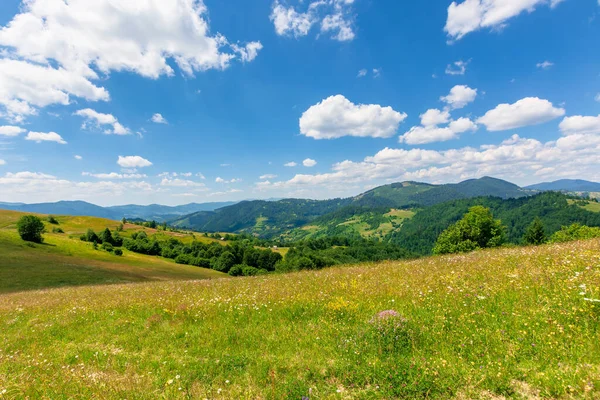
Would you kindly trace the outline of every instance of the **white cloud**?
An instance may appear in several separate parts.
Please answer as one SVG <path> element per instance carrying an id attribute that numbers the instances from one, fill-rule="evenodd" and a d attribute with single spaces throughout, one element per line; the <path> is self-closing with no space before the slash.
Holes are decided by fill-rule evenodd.
<path id="1" fill-rule="evenodd" d="M 22 133 L 26 132 L 26 130 L 22 128 L 15 126 L 0 126 L 0 136 L 4 136 L 13 137 L 17 136 Z"/>
<path id="2" fill-rule="evenodd" d="M 207 179 L 206 178 L 202 173 L 197 173 L 196 176 L 197 177 L 203 180 Z"/>
<path id="3" fill-rule="evenodd" d="M 598 93 L 595 97 L 595 101 L 600 102 L 600 93 Z M 600 0 L 599 1 L 600 3 Z"/>
<path id="4" fill-rule="evenodd" d="M 438 109 L 429 109 L 424 113 L 420 115 L 421 124 L 426 127 L 433 126 L 439 126 L 437 125 L 448 123 L 450 119 L 450 113 L 446 110 L 442 111 Z"/>
<path id="5" fill-rule="evenodd" d="M 316 139 L 334 139 L 346 136 L 363 137 L 386 138 L 393 136 L 397 131 L 400 123 L 406 119 L 407 115 L 396 111 L 389 107 L 385 107 L 375 104 L 366 105 L 360 104 L 356 105 L 341 95 L 330 97 L 311 107 L 303 113 L 299 121 L 301 134 Z"/>
<path id="6" fill-rule="evenodd" d="M 536 67 L 542 69 L 548 69 L 552 67 L 555 64 L 549 61 L 543 61 L 545 62 L 538 63 L 537 62 Z"/>
<path id="7" fill-rule="evenodd" d="M 25 139 L 29 141 L 35 141 L 36 143 L 40 143 L 45 141 L 54 142 L 61 144 L 67 144 L 67 142 L 58 134 L 54 132 L 45 133 L 39 132 L 29 132 Z"/>
<path id="8" fill-rule="evenodd" d="M 164 178 L 161 182 L 161 186 L 178 187 L 204 187 L 205 185 L 204 183 L 196 182 L 189 180 L 184 180 L 176 178 L 172 179 Z"/>
<path id="9" fill-rule="evenodd" d="M 410 145 L 414 145 L 446 141 L 458 138 L 459 134 L 469 131 L 473 131 L 477 130 L 477 126 L 468 118 L 461 118 L 455 121 L 451 121 L 447 127 L 440 127 L 436 124 L 412 127 L 410 130 L 400 137 L 400 141 Z M 448 122 L 446 119 L 442 124 Z"/>
<path id="10" fill-rule="evenodd" d="M 353 17 L 351 13 L 351 7 L 355 0 L 314 0 L 307 5 L 305 11 L 298 11 L 292 6 L 287 7 L 281 4 L 280 0 L 274 0 L 270 19 L 274 25 L 276 33 L 281 36 L 292 36 L 297 38 L 302 37 L 307 35 L 313 26 L 320 23 L 320 29 L 321 33 L 330 33 L 332 38 L 339 41 L 352 41 L 355 37 L 355 33 L 353 27 Z"/>
<path id="11" fill-rule="evenodd" d="M 579 116 L 565 117 L 559 126 L 560 130 L 564 135 L 583 134 L 600 134 L 600 114 L 596 117 L 590 116 Z"/>
<path id="12" fill-rule="evenodd" d="M 105 129 L 103 132 L 106 134 L 127 135 L 131 133 L 129 129 L 125 127 L 118 122 L 117 118 L 110 114 L 106 114 L 100 113 L 92 109 L 85 109 L 79 110 L 73 114 L 79 116 L 80 116 L 86 119 L 82 126 L 82 129 L 86 129 L 89 127 L 89 123 L 93 124 L 95 127 L 100 128 L 104 125 L 108 125 L 112 126 L 112 129 Z"/>
<path id="13" fill-rule="evenodd" d="M 117 164 L 124 168 L 138 168 L 147 167 L 153 165 L 150 161 L 139 156 L 118 156 Z"/>
<path id="14" fill-rule="evenodd" d="M 87 172 L 82 172 L 82 176 L 87 176 L 96 178 L 101 179 L 113 180 L 114 179 L 120 180 L 127 179 L 140 179 L 148 177 L 144 174 L 132 174 L 130 173 L 126 174 L 122 174 L 114 172 L 108 173 L 100 173 L 96 174 Z"/>
<path id="15" fill-rule="evenodd" d="M 193 174 L 191 172 L 187 172 L 185 173 L 181 173 L 181 176 L 186 177 L 191 177 Z"/>
<path id="16" fill-rule="evenodd" d="M 230 189 L 226 191 L 223 191 L 210 193 L 207 195 L 212 197 L 216 196 L 223 196 L 238 193 L 242 193 L 243 191 L 244 190 L 236 189 Z"/>
<path id="17" fill-rule="evenodd" d="M 260 180 L 268 180 L 277 178 L 277 175 L 271 174 L 266 174 L 259 177 Z"/>
<path id="18" fill-rule="evenodd" d="M 77 160 L 82 160 L 83 158 L 83 157 L 79 155 L 75 155 L 74 158 Z"/>
<path id="19" fill-rule="evenodd" d="M 464 61 L 460 60 L 458 61 L 457 61 L 452 64 L 448 64 L 446 68 L 445 73 L 449 75 L 464 75 L 466 72 L 467 67 L 469 63 L 469 61 Z"/>
<path id="20" fill-rule="evenodd" d="M 216 183 L 220 183 L 227 184 L 237 183 L 242 181 L 242 179 L 236 178 L 234 178 L 230 180 L 226 180 L 220 177 L 217 177 L 215 180 Z"/>
<path id="21" fill-rule="evenodd" d="M 249 62 L 258 46 L 255 41 L 241 52 L 239 45 L 231 46 L 223 35 L 211 34 L 207 18 L 207 8 L 201 0 L 174 0 L 166 2 L 135 0 L 120 2 L 109 0 L 72 0 L 68 2 L 61 0 L 25 0 L 19 13 L 0 32 L 0 45 L 7 49 L 0 63 L 0 103 L 5 109 L 5 117 L 17 120 L 36 113 L 36 107 L 44 107 L 51 104 L 69 104 L 71 95 L 93 101 L 110 99 L 108 92 L 92 82 L 113 71 L 129 71 L 151 79 L 176 73 L 169 63 L 176 64 L 183 73 L 189 76 L 210 69 L 226 69 L 235 57 Z"/>
<path id="22" fill-rule="evenodd" d="M 508 20 L 519 15 L 524 12 L 533 12 L 538 6 L 549 5 L 553 8 L 564 0 L 466 0 L 461 3 L 452 2 L 448 8 L 448 15 L 445 30 L 451 40 L 459 40 L 467 34 L 480 29 L 501 29 L 505 27 Z"/>
<path id="23" fill-rule="evenodd" d="M 381 75 L 381 68 L 375 68 L 371 71 L 373 72 L 373 77 L 375 78 L 379 78 Z"/>
<path id="24" fill-rule="evenodd" d="M 308 167 L 313 167 L 317 165 L 317 162 L 315 160 L 308 158 L 303 161 L 303 166 Z"/>
<path id="25" fill-rule="evenodd" d="M 242 62 L 250 62 L 254 60 L 258 56 L 258 52 L 263 49 L 263 45 L 260 42 L 257 41 L 248 43 L 244 46 L 240 46 L 236 44 L 232 44 L 231 46 L 234 51 L 239 54 L 240 58 L 241 58 Z"/>
<path id="26" fill-rule="evenodd" d="M 0 159 L 0 165 L 5 165 L 6 163 L 6 161 L 2 159 Z"/>
<path id="27" fill-rule="evenodd" d="M 156 113 L 152 116 L 151 121 L 158 124 L 168 124 L 167 120 L 159 113 Z"/>
<path id="28" fill-rule="evenodd" d="M 285 164 L 284 163 L 284 167 L 296 167 L 297 165 L 297 163 L 295 162 L 289 162 Z"/>
<path id="29" fill-rule="evenodd" d="M 529 97 L 520 100 L 513 104 L 499 104 L 496 108 L 489 111 L 482 117 L 477 120 L 477 122 L 485 125 L 489 131 L 500 131 L 544 123 L 565 115 L 565 109 L 554 107 L 552 103 L 546 100 L 535 97 Z"/>
<path id="30" fill-rule="evenodd" d="M 464 108 L 468 104 L 474 101 L 477 95 L 477 89 L 473 89 L 465 85 L 456 85 L 451 89 L 449 94 L 440 98 L 440 100 L 446 102 L 451 108 L 456 109 Z"/>
<path id="31" fill-rule="evenodd" d="M 360 70 L 359 71 L 357 77 L 362 77 L 366 76 L 368 72 L 367 69 L 362 69 Z"/>

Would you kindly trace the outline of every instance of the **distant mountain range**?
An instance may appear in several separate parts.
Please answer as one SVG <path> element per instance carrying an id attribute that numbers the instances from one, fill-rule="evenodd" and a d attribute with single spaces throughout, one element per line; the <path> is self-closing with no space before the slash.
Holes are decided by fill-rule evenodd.
<path id="1" fill-rule="evenodd" d="M 190 214 L 171 221 L 171 225 L 200 231 L 245 232 L 265 237 L 274 237 L 299 227 L 306 226 L 320 217 L 342 210 L 347 207 L 353 207 L 356 214 L 370 209 L 397 208 L 414 208 L 425 207 L 453 200 L 465 199 L 484 196 L 498 197 L 503 199 L 524 197 L 534 193 L 509 182 L 489 177 L 474 179 L 455 184 L 435 185 L 416 182 L 395 183 L 379 187 L 354 197 L 321 201 L 315 200 L 287 199 L 272 202 L 262 201 L 247 201 L 212 211 L 204 211 Z"/>
<path id="2" fill-rule="evenodd" d="M 535 190 L 542 191 L 556 191 L 579 192 L 600 192 L 600 183 L 583 180 L 576 180 L 564 179 L 555 181 L 536 184 L 525 187 L 525 189 Z"/>
<path id="3" fill-rule="evenodd" d="M 83 201 L 60 201 L 53 203 L 23 204 L 24 203 L 4 203 L 0 202 L 0 208 L 18 211 L 58 215 L 91 216 L 119 220 L 123 218 L 134 219 L 155 220 L 160 222 L 175 219 L 181 216 L 200 211 L 212 211 L 227 206 L 235 204 L 234 202 L 193 203 L 179 206 L 147 205 L 149 206 L 131 205 L 104 207 L 99 206 Z"/>

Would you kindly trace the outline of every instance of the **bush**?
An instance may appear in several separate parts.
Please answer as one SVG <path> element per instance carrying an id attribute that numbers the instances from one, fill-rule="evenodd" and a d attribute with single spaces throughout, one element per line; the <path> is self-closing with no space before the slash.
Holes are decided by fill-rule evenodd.
<path id="1" fill-rule="evenodd" d="M 550 243 L 560 243 L 572 241 L 577 240 L 582 240 L 596 238 L 600 238 L 600 228 L 596 227 L 590 227 L 583 225 L 578 224 L 574 224 L 567 227 L 562 227 L 561 230 L 554 233 L 550 239 Z"/>
<path id="2" fill-rule="evenodd" d="M 489 208 L 481 206 L 475 206 L 470 208 L 468 213 L 459 221 L 444 231 L 438 238 L 433 251 L 434 254 L 443 254 L 467 252 L 483 248 L 488 248 L 501 246 L 505 240 L 505 229 L 502 225 L 500 220 L 495 220 Z"/>
<path id="3" fill-rule="evenodd" d="M 113 245 L 107 242 L 104 242 L 101 246 L 102 249 L 108 252 L 113 252 L 114 248 Z"/>
<path id="4" fill-rule="evenodd" d="M 64 233 L 63 229 L 59 227 L 58 228 L 56 227 L 52 229 L 52 232 L 55 233 L 62 233 L 60 234 Z"/>
<path id="5" fill-rule="evenodd" d="M 98 236 L 92 229 L 88 229 L 85 235 L 81 237 L 82 240 L 93 243 L 94 242 L 98 243 L 102 243 L 101 239 Z"/>
<path id="6" fill-rule="evenodd" d="M 41 219 L 33 215 L 27 215 L 22 217 L 18 220 L 17 225 L 18 232 L 21 238 L 26 241 L 31 242 L 38 243 L 42 243 L 43 239 L 42 235 L 45 231 L 44 225 Z"/>
<path id="7" fill-rule="evenodd" d="M 258 275 L 260 270 L 254 267 L 249 266 L 245 266 L 242 268 L 242 272 L 244 276 L 254 276 Z"/>
<path id="8" fill-rule="evenodd" d="M 232 276 L 242 276 L 243 274 L 243 267 L 245 266 L 239 265 L 234 265 L 229 271 L 229 275 Z"/>
<path id="9" fill-rule="evenodd" d="M 175 258 L 175 262 L 178 264 L 183 264 L 188 265 L 192 264 L 192 259 L 189 255 L 185 254 L 180 254 Z"/>
<path id="10" fill-rule="evenodd" d="M 118 256 L 122 256 L 123 255 L 123 251 L 120 249 L 118 248 L 114 250 L 114 255 Z"/>
<path id="11" fill-rule="evenodd" d="M 539 217 L 536 217 L 529 227 L 527 229 L 524 235 L 523 239 L 526 244 L 535 245 L 539 245 L 545 243 L 547 239 L 543 223 Z"/>
<path id="12" fill-rule="evenodd" d="M 54 216 L 51 215 L 47 217 L 47 221 L 51 224 L 58 225 L 59 223 Z"/>

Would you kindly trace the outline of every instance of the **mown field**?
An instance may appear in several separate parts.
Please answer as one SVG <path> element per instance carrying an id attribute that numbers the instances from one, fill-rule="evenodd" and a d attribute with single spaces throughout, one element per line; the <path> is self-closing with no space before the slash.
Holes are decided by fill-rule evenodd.
<path id="1" fill-rule="evenodd" d="M 436 257 L 404 262 L 388 262 L 281 275 L 186 282 L 158 282 L 56 289 L 0 295 L 0 396 L 7 398 L 116 398 L 139 399 L 174 398 L 205 399 L 315 399 L 476 398 L 531 398 L 600 399 L 600 303 L 589 301 L 600 297 L 600 239 L 566 244 L 476 252 L 466 255 Z"/>
<path id="2" fill-rule="evenodd" d="M 227 277 L 227 275 L 210 270 L 176 264 L 171 260 L 124 251 L 123 257 L 119 257 L 104 251 L 94 250 L 91 243 L 81 242 L 78 237 L 89 228 L 100 231 L 108 227 L 114 231 L 120 222 L 90 217 L 56 217 L 59 225 L 45 224 L 49 233 L 44 234 L 44 244 L 26 243 L 19 238 L 16 229 L 16 222 L 24 213 L 0 210 L 0 293 L 65 286 L 154 281 L 204 279 Z M 144 228 L 127 223 L 124 228 L 123 236 L 127 236 Z M 177 236 L 180 240 L 192 241 L 193 237 L 187 234 L 169 233 Z M 64 230 L 63 234 L 51 233 L 53 227 L 59 227 Z M 196 240 L 214 240 L 197 235 Z M 156 232 L 146 228 L 149 235 Z"/>

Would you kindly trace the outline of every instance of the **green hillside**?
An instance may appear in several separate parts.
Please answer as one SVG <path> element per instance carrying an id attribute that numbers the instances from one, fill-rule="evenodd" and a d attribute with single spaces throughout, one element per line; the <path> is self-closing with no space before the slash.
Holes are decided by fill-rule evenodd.
<path id="1" fill-rule="evenodd" d="M 485 177 L 454 184 L 436 185 L 414 182 L 395 183 L 376 188 L 352 198 L 327 200 L 314 200 L 288 199 L 277 201 L 246 201 L 211 212 L 199 212 L 182 217 L 171 222 L 173 226 L 192 229 L 196 231 L 250 233 L 265 238 L 275 238 L 283 234 L 295 238 L 301 238 L 304 234 L 299 231 L 290 235 L 289 231 L 302 227 L 304 231 L 318 236 L 325 231 L 331 231 L 333 223 L 337 221 L 336 226 L 345 222 L 354 225 L 363 223 L 362 219 L 371 219 L 367 213 L 387 213 L 392 209 L 416 208 L 433 205 L 448 201 L 483 196 L 491 196 L 505 199 L 527 196 L 533 192 L 520 189 L 517 185 L 498 179 Z M 367 222 L 369 233 L 364 233 L 364 226 L 356 229 L 340 229 L 340 234 L 359 234 L 366 237 L 377 235 L 384 236 L 390 227 L 382 228 L 382 234 L 378 234 L 378 229 Z M 358 221 L 340 221 L 335 212 L 347 213 L 349 205 L 362 214 Z M 331 213 L 335 215 L 326 216 Z"/>
<path id="2" fill-rule="evenodd" d="M 215 271 L 199 268 L 179 265 L 170 260 L 142 255 L 124 250 L 123 256 L 119 257 L 104 251 L 94 250 L 91 243 L 86 243 L 79 240 L 79 236 L 89 228 L 100 231 L 107 227 L 114 230 L 118 226 L 119 222 L 93 217 L 57 217 L 58 225 L 46 224 L 46 228 L 49 233 L 44 234 L 44 244 L 27 243 L 21 240 L 16 231 L 16 222 L 24 213 L 1 210 L 0 215 L 0 293 L 16 291 L 68 286 L 175 280 L 213 279 L 228 276 Z M 134 232 L 142 230 L 139 226 L 127 224 L 122 236 L 127 236 Z M 59 227 L 66 233 L 52 233 L 53 227 Z M 190 237 L 181 234 L 181 238 Z M 146 229 L 150 234 L 153 230 Z"/>
<path id="3" fill-rule="evenodd" d="M 139 399 L 173 398 L 248 399 L 427 399 L 541 399 L 596 399 L 600 394 L 600 313 L 597 303 L 583 299 L 599 299 L 600 275 L 600 240 L 557 245 L 487 251 L 402 262 L 388 262 L 281 275 L 208 281 L 164 282 L 71 288 L 0 295 L 0 397 L 11 399 L 32 398 L 116 398 Z"/>

